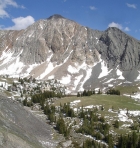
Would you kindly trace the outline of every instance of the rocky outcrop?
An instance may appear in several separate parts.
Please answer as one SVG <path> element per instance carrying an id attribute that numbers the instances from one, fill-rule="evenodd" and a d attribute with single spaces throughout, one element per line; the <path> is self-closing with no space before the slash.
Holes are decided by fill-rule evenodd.
<path id="1" fill-rule="evenodd" d="M 51 147 L 56 147 L 56 144 L 54 140 L 52 140 L 51 131 L 51 127 L 43 121 L 42 121 L 37 118 L 32 114 L 28 111 L 23 108 L 20 103 L 17 102 L 7 98 L 3 96 L 0 96 L 0 147 L 3 148 L 12 148 L 16 147 L 25 148 L 41 148 L 46 147 L 44 148 Z"/>

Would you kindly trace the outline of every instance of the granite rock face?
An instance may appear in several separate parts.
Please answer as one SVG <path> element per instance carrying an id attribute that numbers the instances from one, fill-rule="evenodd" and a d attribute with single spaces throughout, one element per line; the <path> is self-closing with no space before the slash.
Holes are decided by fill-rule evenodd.
<path id="1" fill-rule="evenodd" d="M 102 55 L 102 57 L 106 58 L 108 62 L 109 63 L 110 63 L 114 66 L 119 64 L 120 68 L 125 71 L 130 70 L 133 68 L 140 68 L 140 63 L 139 65 L 140 59 L 140 42 L 133 38 L 129 36 L 120 30 L 116 28 L 109 28 L 104 32 L 100 38 L 102 48 L 98 48 L 98 50 Z"/>
<path id="2" fill-rule="evenodd" d="M 51 59 L 52 62 L 62 63 L 69 55 L 71 52 L 72 56 L 71 59 L 75 60 L 79 62 L 85 61 L 92 64 L 94 61 L 93 55 L 91 54 L 96 54 L 96 52 L 92 52 L 90 53 L 89 49 L 93 51 L 95 50 L 94 44 L 96 40 L 94 36 L 98 37 L 101 33 L 98 31 L 94 31 L 88 28 L 81 26 L 75 22 L 64 18 L 63 17 L 58 15 L 55 15 L 45 20 L 41 20 L 30 26 L 25 30 L 19 31 L 1 31 L 0 41 L 1 43 L 1 51 L 5 50 L 11 50 L 9 51 L 13 53 L 13 56 L 20 54 L 20 60 L 25 64 L 31 64 L 45 62 L 48 56 L 48 53 L 52 51 L 53 55 Z M 91 55 L 90 59 L 86 59 L 88 58 L 86 57 L 90 55 Z"/>
<path id="3" fill-rule="evenodd" d="M 67 19 L 59 15 L 54 15 L 46 19 L 38 21 L 24 30 L 18 31 L 0 31 L 0 50 L 1 54 L 0 61 L 0 74 L 6 74 L 20 76 L 32 76 L 36 78 L 43 79 L 54 78 L 58 79 L 68 87 L 71 91 L 78 90 L 82 90 L 83 88 L 87 88 L 90 83 L 86 82 L 91 79 L 94 81 L 96 81 L 93 77 L 97 79 L 101 82 L 100 78 L 101 78 L 100 74 L 104 72 L 102 67 L 106 67 L 106 71 L 109 73 L 103 77 L 107 76 L 112 77 L 112 73 L 109 72 L 109 70 L 114 69 L 114 79 L 118 79 L 118 76 L 122 75 L 124 81 L 134 81 L 139 78 L 140 62 L 140 41 L 137 40 L 129 36 L 120 30 L 116 28 L 109 28 L 104 31 L 93 30 L 87 27 L 82 26 L 75 22 Z M 94 70 L 95 65 L 99 66 L 100 72 L 97 77 L 97 71 Z M 102 83 L 100 83 L 100 87 Z"/>

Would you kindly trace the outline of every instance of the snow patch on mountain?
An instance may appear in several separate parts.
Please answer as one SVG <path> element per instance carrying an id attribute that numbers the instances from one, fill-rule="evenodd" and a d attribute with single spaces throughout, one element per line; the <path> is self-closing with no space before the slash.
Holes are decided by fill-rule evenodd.
<path id="1" fill-rule="evenodd" d="M 124 80 L 125 79 L 122 74 L 122 73 L 118 68 L 116 72 L 119 77 L 118 79 L 120 79 Z"/>
<path id="2" fill-rule="evenodd" d="M 139 74 L 137 78 L 136 77 L 136 81 L 139 81 L 140 79 L 140 71 L 138 71 Z"/>
<path id="3" fill-rule="evenodd" d="M 95 91 L 97 94 L 100 88 L 95 88 Z"/>
<path id="4" fill-rule="evenodd" d="M 54 77 L 56 76 L 52 75 L 47 78 L 49 79 L 54 79 Z"/>
<path id="5" fill-rule="evenodd" d="M 18 57 L 12 61 L 10 66 L 9 64 L 8 66 L 8 62 L 7 64 L 3 70 L 0 70 L 0 74 L 3 74 L 1 75 L 6 74 L 11 75 L 13 77 L 20 77 L 18 75 L 20 74 L 24 66 L 24 65 L 21 61 L 20 63 L 20 58 Z"/>
<path id="6" fill-rule="evenodd" d="M 92 69 L 93 68 L 88 68 L 88 67 L 84 70 L 86 71 L 86 75 L 84 79 L 81 83 L 81 85 L 79 91 L 84 91 L 84 90 L 83 86 L 86 81 L 91 77 Z"/>
<path id="7" fill-rule="evenodd" d="M 81 79 L 82 79 L 83 75 L 78 75 L 80 76 L 75 77 L 74 86 L 76 86 L 72 89 L 75 90 L 78 85 L 79 84 Z"/>
<path id="8" fill-rule="evenodd" d="M 111 84 L 108 84 L 108 87 L 113 87 L 115 85 Z"/>
<path id="9" fill-rule="evenodd" d="M 20 50 L 16 56 L 13 52 L 12 53 L 10 49 L 7 51 L 5 50 L 9 47 L 5 47 L 7 48 L 2 52 L 1 58 L 0 56 L 0 61 L 2 61 L 1 66 L 2 68 L 2 66 L 4 67 L 1 71 L 0 69 L 0 74 L 3 74 L 1 75 L 5 74 L 9 75 L 13 77 L 19 77 L 19 75 L 22 71 L 22 70 L 24 67 L 25 66 L 24 63 L 23 64 L 20 60 L 20 55 L 23 51 L 23 49 Z"/>
<path id="10" fill-rule="evenodd" d="M 112 81 L 117 80 L 113 78 L 111 78 L 111 79 L 105 82 L 106 83 L 110 83 Z"/>
<path id="11" fill-rule="evenodd" d="M 105 61 L 102 60 L 101 63 L 101 67 L 102 71 L 99 76 L 98 78 L 101 78 L 108 75 L 109 71 L 108 72 L 107 63 L 106 65 Z"/>
<path id="12" fill-rule="evenodd" d="M 49 55 L 46 61 L 49 62 L 50 62 L 51 59 L 53 55 L 52 53 L 50 56 Z M 49 53 L 51 53 L 50 51 Z"/>
<path id="13" fill-rule="evenodd" d="M 60 80 L 60 83 L 65 84 L 65 85 L 70 83 L 71 81 L 71 76 L 69 75 L 66 76 L 61 78 L 63 79 Z"/>
<path id="14" fill-rule="evenodd" d="M 4 60 L 3 61 L 1 65 L 4 64 L 6 64 L 12 60 L 12 56 L 13 54 L 14 53 L 10 52 L 10 48 L 7 52 L 3 51 L 2 56 L 1 54 L 0 60 Z"/>
<path id="15" fill-rule="evenodd" d="M 70 65 L 68 67 L 68 72 L 73 73 L 78 73 L 78 69 L 77 69 L 74 67 Z"/>
<path id="16" fill-rule="evenodd" d="M 38 64 L 31 64 L 33 65 L 29 65 L 29 67 L 26 71 L 26 75 L 30 75 L 29 74 L 34 68 L 38 66 Z"/>
<path id="17" fill-rule="evenodd" d="M 41 79 L 42 79 L 54 69 L 53 63 L 50 62 L 47 66 L 46 70 L 38 77 Z"/>
<path id="18" fill-rule="evenodd" d="M 69 54 L 69 56 L 64 60 L 63 64 L 67 62 L 67 61 L 71 55 L 73 51 L 73 49 Z"/>

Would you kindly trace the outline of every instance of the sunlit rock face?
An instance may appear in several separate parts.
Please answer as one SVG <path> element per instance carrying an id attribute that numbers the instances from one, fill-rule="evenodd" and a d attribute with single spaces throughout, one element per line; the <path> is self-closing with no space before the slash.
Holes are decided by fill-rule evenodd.
<path id="1" fill-rule="evenodd" d="M 59 15 L 54 15 L 46 19 L 38 21 L 24 30 L 18 31 L 0 31 L 0 74 L 6 74 L 10 75 L 14 77 L 24 76 L 32 76 L 39 79 L 45 79 L 52 78 L 57 79 L 67 86 L 69 92 L 74 92 L 79 91 L 85 89 L 93 89 L 96 87 L 103 88 L 120 84 L 126 81 L 132 82 L 136 80 L 139 81 L 140 77 L 139 74 L 140 66 L 139 62 L 140 52 L 140 42 L 137 40 L 129 36 L 120 30 L 116 28 L 109 28 L 105 31 L 101 31 L 93 30 L 87 27 L 82 26 L 75 22 L 71 20 L 65 18 Z"/>

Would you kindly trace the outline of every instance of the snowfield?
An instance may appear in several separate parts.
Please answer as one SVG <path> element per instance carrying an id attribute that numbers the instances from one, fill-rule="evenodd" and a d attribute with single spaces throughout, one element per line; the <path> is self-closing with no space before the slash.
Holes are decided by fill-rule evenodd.
<path id="1" fill-rule="evenodd" d="M 81 100 L 76 100 L 72 102 L 70 102 L 70 106 L 72 107 L 78 105 L 79 102 L 80 104 Z"/>
<path id="2" fill-rule="evenodd" d="M 116 71 L 118 76 L 120 77 L 117 79 L 121 79 L 124 80 L 125 79 L 122 74 L 122 73 L 118 68 L 117 71 Z"/>
<path id="3" fill-rule="evenodd" d="M 128 118 L 127 114 L 127 110 L 120 110 L 120 113 L 118 115 L 120 121 L 133 123 L 133 120 Z"/>
<path id="4" fill-rule="evenodd" d="M 76 88 L 80 82 L 81 78 L 82 80 L 83 75 L 82 75 L 75 77 L 74 84 L 75 88 L 74 86 L 73 90 L 76 90 Z"/>
<path id="5" fill-rule="evenodd" d="M 88 105 L 90 106 L 85 106 L 84 109 L 90 109 L 95 108 L 99 109 L 102 105 Z"/>
<path id="6" fill-rule="evenodd" d="M 131 98 L 137 100 L 135 101 L 140 101 L 140 92 L 138 92 L 132 95 L 128 94 L 123 94 L 124 96 L 131 97 Z"/>
<path id="7" fill-rule="evenodd" d="M 101 78 L 108 75 L 109 72 L 108 71 L 107 65 L 102 59 L 101 63 L 101 67 L 102 71 L 99 76 L 98 78 Z"/>
<path id="8" fill-rule="evenodd" d="M 38 77 L 41 79 L 42 79 L 54 69 L 53 63 L 50 62 L 47 66 L 46 70 Z"/>
<path id="9" fill-rule="evenodd" d="M 68 67 L 68 72 L 72 73 L 73 74 L 74 73 L 78 73 L 78 69 L 77 69 L 74 67 L 70 65 Z"/>
<path id="10" fill-rule="evenodd" d="M 65 77 L 61 77 L 63 78 L 59 81 L 63 84 L 65 84 L 65 85 L 70 83 L 71 81 L 71 77 L 72 76 L 68 75 Z"/>
<path id="11" fill-rule="evenodd" d="M 120 111 L 116 112 L 111 109 L 109 109 L 108 112 L 116 113 L 118 118 L 119 118 L 119 121 L 126 122 L 130 122 L 132 125 L 133 121 L 133 120 L 128 117 L 136 117 L 140 116 L 140 110 L 135 111 L 131 111 L 124 109 L 125 110 L 120 109 L 118 110 Z"/>

